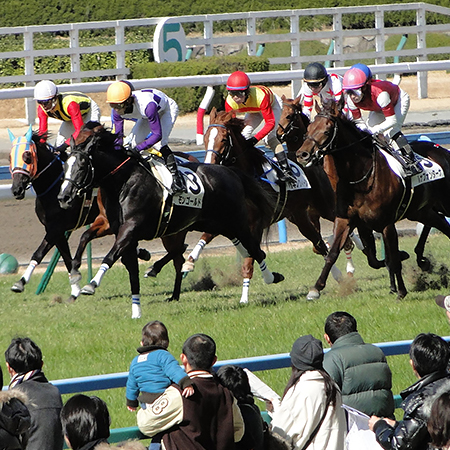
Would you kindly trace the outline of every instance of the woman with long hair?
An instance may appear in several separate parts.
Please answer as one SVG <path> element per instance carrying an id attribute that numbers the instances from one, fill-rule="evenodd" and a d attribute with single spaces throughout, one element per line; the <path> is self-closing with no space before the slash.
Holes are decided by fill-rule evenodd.
<path id="1" fill-rule="evenodd" d="M 284 439 L 296 450 L 343 450 L 346 432 L 346 421 L 339 389 L 335 383 L 323 368 L 323 350 L 322 343 L 311 335 L 299 337 L 294 343 L 290 354 L 292 369 L 291 376 L 286 386 L 280 405 L 274 409 L 272 423 L 272 431 L 278 434 Z"/>

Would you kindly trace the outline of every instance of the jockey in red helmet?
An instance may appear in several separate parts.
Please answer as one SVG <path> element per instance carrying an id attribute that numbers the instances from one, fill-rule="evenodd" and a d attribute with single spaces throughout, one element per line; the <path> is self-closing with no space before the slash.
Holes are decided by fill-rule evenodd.
<path id="1" fill-rule="evenodd" d="M 404 168 L 407 175 L 411 176 L 421 172 L 421 168 L 416 162 L 414 154 L 407 140 L 401 131 L 410 103 L 409 95 L 397 85 L 388 81 L 372 79 L 371 70 L 363 64 L 355 64 L 344 74 L 343 86 L 348 106 L 354 120 L 359 123 L 359 127 L 368 129 L 373 135 L 382 134 L 395 149 L 405 156 L 407 164 Z M 365 124 L 363 120 L 361 110 L 371 111 Z"/>
<path id="2" fill-rule="evenodd" d="M 235 111 L 245 113 L 245 117 L 246 125 L 242 133 L 247 140 L 249 145 L 253 146 L 262 139 L 273 150 L 284 176 L 281 181 L 295 180 L 289 165 L 286 154 L 283 147 L 278 140 L 276 134 L 276 127 L 281 117 L 282 103 L 281 98 L 265 86 L 250 86 L 250 80 L 247 74 L 241 71 L 236 71 L 229 76 L 226 86 L 228 93 L 225 103 L 225 107 L 226 111 Z M 265 125 L 253 136 L 253 132 L 263 120 Z"/>

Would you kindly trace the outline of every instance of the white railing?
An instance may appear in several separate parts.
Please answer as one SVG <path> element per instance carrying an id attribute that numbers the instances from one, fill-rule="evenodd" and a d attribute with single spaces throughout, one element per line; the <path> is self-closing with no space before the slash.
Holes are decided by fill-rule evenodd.
<path id="1" fill-rule="evenodd" d="M 290 55 L 269 58 L 271 64 L 289 64 L 292 71 L 283 81 L 292 81 L 293 92 L 297 92 L 300 86 L 302 67 L 313 61 L 325 62 L 336 68 L 343 68 L 358 60 L 371 60 L 376 66 L 386 64 L 388 58 L 407 58 L 423 64 L 432 55 L 444 55 L 450 53 L 450 47 L 426 47 L 427 34 L 449 32 L 450 24 L 427 24 L 427 14 L 432 13 L 450 17 L 450 8 L 423 3 L 397 4 L 334 8 L 323 8 L 202 15 L 172 17 L 171 21 L 183 24 L 195 23 L 203 28 L 203 34 L 186 31 L 185 45 L 207 56 L 213 56 L 222 45 L 237 45 L 246 46 L 248 55 L 255 55 L 259 45 L 280 42 L 290 42 Z M 126 52 L 154 48 L 153 37 L 156 27 L 164 18 L 147 18 L 141 19 L 35 26 L 0 28 L 0 35 L 23 35 L 23 51 L 0 52 L 0 59 L 23 59 L 24 73 L 18 76 L 0 77 L 0 83 L 20 82 L 31 88 L 40 79 L 68 79 L 77 85 L 84 78 L 102 75 L 119 79 L 127 77 L 129 70 L 126 66 Z M 115 68 L 102 71 L 81 70 L 83 55 L 107 53 L 115 53 Z M 70 57 L 71 72 L 55 74 L 37 74 L 40 57 Z M 410 27 L 385 27 L 385 15 L 396 11 L 412 11 L 415 15 L 415 25 Z M 268 18 L 282 18 L 289 22 L 290 33 L 269 34 L 258 32 L 258 22 Z M 415 48 L 385 51 L 386 37 L 406 34 L 415 35 L 416 43 Z M 301 42 L 320 40 L 333 46 L 333 53 L 306 57 L 301 54 Z M 91 46 L 83 46 L 83 31 L 104 30 L 106 35 L 114 36 L 114 44 Z M 357 29 L 345 29 L 343 25 L 346 16 L 352 14 L 373 14 L 373 28 Z M 333 27 L 317 31 L 305 31 L 300 28 L 301 18 L 328 15 Z M 60 48 L 35 49 L 36 36 L 43 33 L 52 35 L 68 33 L 68 39 L 59 39 Z M 245 20 L 246 31 L 229 34 L 219 33 L 217 23 Z M 35 106 L 31 99 L 32 89 L 17 92 L 16 97 L 27 97 L 27 117 L 30 124 L 35 120 Z M 427 84 L 426 69 L 415 68 L 418 72 L 418 98 L 427 98 Z M 148 34 L 148 41 L 137 43 L 126 42 L 126 31 L 134 28 Z M 357 36 L 374 40 L 373 47 L 366 51 L 359 51 L 348 43 Z M 151 84 L 156 87 L 170 87 L 179 85 L 166 78 L 162 85 Z M 95 89 L 91 83 L 85 83 L 90 86 L 88 92 L 102 91 L 106 89 L 104 84 L 99 84 Z M 197 85 L 208 85 L 207 77 L 197 78 Z M 10 98 L 10 93 L 0 90 L 0 98 Z M 449 65 L 439 66 L 438 70 L 447 70 Z M 273 81 L 269 78 L 257 81 Z M 186 85 L 193 85 L 190 79 Z"/>

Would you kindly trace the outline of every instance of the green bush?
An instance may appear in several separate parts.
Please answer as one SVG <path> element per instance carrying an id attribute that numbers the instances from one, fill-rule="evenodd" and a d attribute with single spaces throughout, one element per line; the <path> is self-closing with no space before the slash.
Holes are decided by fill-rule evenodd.
<path id="1" fill-rule="evenodd" d="M 234 55 L 225 57 L 207 57 L 200 59 L 189 60 L 184 62 L 175 62 L 136 64 L 132 69 L 131 78 L 136 79 L 157 78 L 171 76 L 177 77 L 183 76 L 209 75 L 230 73 L 236 70 L 241 70 L 249 72 L 269 71 L 269 62 L 266 58 L 243 55 Z M 195 87 L 169 88 L 163 91 L 177 102 L 181 113 L 186 113 L 196 111 L 205 93 L 206 86 Z M 210 107 L 222 107 L 224 97 L 226 93 L 225 86 L 215 86 L 216 93 Z"/>

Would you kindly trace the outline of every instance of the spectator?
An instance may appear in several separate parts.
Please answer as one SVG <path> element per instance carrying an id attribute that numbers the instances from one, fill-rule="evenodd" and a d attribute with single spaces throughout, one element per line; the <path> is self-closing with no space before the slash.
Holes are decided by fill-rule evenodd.
<path id="1" fill-rule="evenodd" d="M 99 122 L 101 114 L 98 105 L 89 97 L 85 94 L 77 92 L 72 92 L 58 93 L 58 88 L 51 80 L 43 80 L 36 84 L 34 91 L 34 98 L 38 104 L 39 133 L 45 143 L 47 139 L 48 133 L 48 117 L 62 121 L 60 128 L 57 135 L 55 144 L 57 151 L 64 152 L 70 144 L 70 138 L 72 135 L 76 138 L 84 124 L 90 121 L 94 121 Z"/>
<path id="2" fill-rule="evenodd" d="M 346 421 L 344 411 L 341 407 L 342 403 L 340 392 L 336 384 L 323 368 L 323 352 L 322 343 L 310 335 L 299 337 L 294 343 L 290 354 L 291 358 L 292 373 L 284 392 L 280 405 L 273 410 L 272 430 L 283 438 L 296 450 L 308 448 L 310 450 L 343 450 L 346 431 Z"/>
<path id="3" fill-rule="evenodd" d="M 179 388 L 171 386 L 149 407 L 138 411 L 137 417 L 140 430 L 146 435 L 151 437 L 163 431 L 162 441 L 166 450 L 184 449 L 209 450 L 233 450 L 236 442 L 240 441 L 244 433 L 243 419 L 236 401 L 228 389 L 224 388 L 211 373 L 212 367 L 216 361 L 216 344 L 212 338 L 204 334 L 195 334 L 187 339 L 183 346 L 181 360 L 189 376 L 193 379 L 195 391 L 194 395 L 188 398 L 182 397 Z"/>
<path id="4" fill-rule="evenodd" d="M 30 426 L 31 420 L 29 412 L 25 405 L 27 402 L 26 395 L 18 391 L 0 391 L 0 450 L 24 450 L 27 443 L 27 432 Z M 0 367 L 0 386 L 3 387 L 3 375 Z"/>
<path id="5" fill-rule="evenodd" d="M 443 450 L 448 450 L 450 447 L 450 392 L 445 392 L 435 400 L 432 406 L 429 420 L 428 421 L 427 428 L 431 438 L 431 444 L 436 448 Z"/>
<path id="6" fill-rule="evenodd" d="M 23 392 L 29 400 L 28 407 L 31 417 L 27 450 L 63 450 L 63 437 L 60 416 L 62 401 L 58 388 L 49 383 L 42 370 L 43 362 L 41 349 L 29 337 L 13 338 L 5 354 L 6 365 L 11 377 L 9 389 Z"/>
<path id="7" fill-rule="evenodd" d="M 445 309 L 446 315 L 449 322 L 450 322 L 450 295 L 445 296 L 443 295 L 438 295 L 435 300 L 436 304 L 444 309 Z"/>
<path id="8" fill-rule="evenodd" d="M 331 350 L 325 354 L 323 365 L 325 369 L 341 390 L 343 403 L 356 409 L 370 416 L 374 415 L 385 417 L 394 418 L 394 401 L 391 389 L 392 385 L 392 375 L 384 354 L 382 350 L 371 344 L 366 344 L 358 332 L 356 319 L 347 312 L 339 311 L 331 314 L 326 318 L 324 339 L 331 346 Z"/>
<path id="9" fill-rule="evenodd" d="M 369 427 L 374 433 L 379 444 L 386 450 L 419 450 L 426 449 L 431 439 L 427 429 L 427 423 L 430 416 L 431 407 L 435 399 L 444 392 L 450 391 L 450 374 L 446 371 L 449 358 L 449 346 L 441 337 L 431 333 L 426 334 L 421 333 L 414 340 L 409 351 L 411 367 L 419 380 L 400 394 L 403 400 L 401 407 L 404 411 L 403 419 L 397 422 L 390 419 L 372 416 L 369 421 Z"/>
<path id="10" fill-rule="evenodd" d="M 182 396 L 189 396 L 193 394 L 192 380 L 180 366 L 176 360 L 167 350 L 169 343 L 168 331 L 164 324 L 158 321 L 153 321 L 148 323 L 143 327 L 141 345 L 137 350 L 139 355 L 134 358 L 130 367 L 126 388 L 126 398 L 128 410 L 135 411 L 138 405 L 138 400 L 142 403 L 150 405 L 173 383 L 179 384 L 183 389 Z"/>
<path id="11" fill-rule="evenodd" d="M 243 438 L 236 444 L 236 450 L 263 450 L 264 446 L 264 425 L 259 408 L 255 405 L 249 382 L 248 377 L 244 369 L 238 366 L 230 365 L 226 365 L 218 369 L 217 376 L 221 384 L 231 391 L 236 399 L 244 421 L 245 430 Z"/>
<path id="12" fill-rule="evenodd" d="M 67 401 L 63 407 L 61 413 L 61 418 L 64 436 L 67 444 L 72 450 L 100 450 L 102 443 L 106 443 L 110 435 L 110 417 L 106 403 L 98 397 L 94 396 L 89 397 L 82 394 L 76 394 Z"/>

